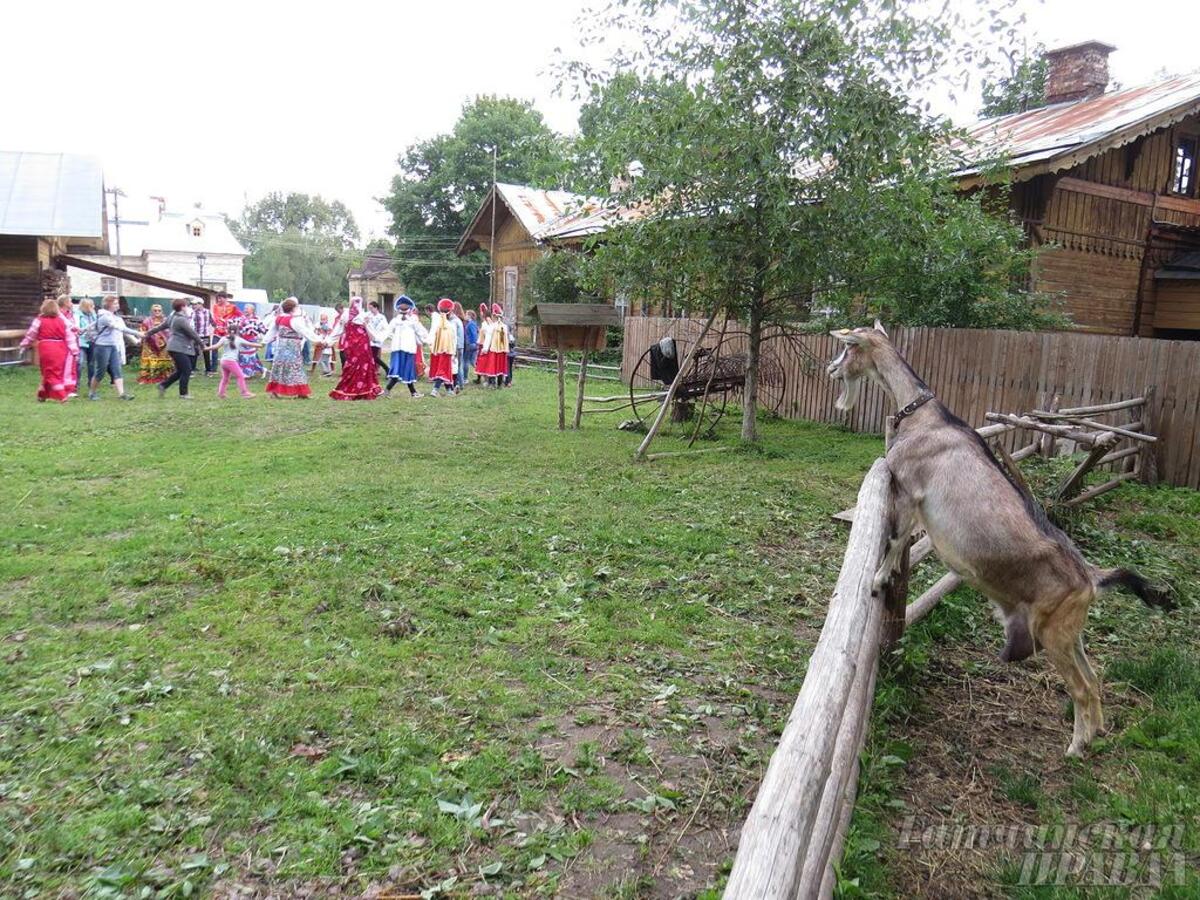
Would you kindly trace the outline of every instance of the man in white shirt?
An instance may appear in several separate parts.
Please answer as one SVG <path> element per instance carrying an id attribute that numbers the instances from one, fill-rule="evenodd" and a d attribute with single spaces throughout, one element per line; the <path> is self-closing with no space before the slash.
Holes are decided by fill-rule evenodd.
<path id="1" fill-rule="evenodd" d="M 379 305 L 376 301 L 370 301 L 368 305 L 367 320 L 367 329 L 370 335 L 370 344 L 373 356 L 377 364 L 383 371 L 385 378 L 388 374 L 389 367 L 382 357 L 382 347 L 384 336 L 388 330 L 388 323 L 386 317 L 381 312 Z"/>

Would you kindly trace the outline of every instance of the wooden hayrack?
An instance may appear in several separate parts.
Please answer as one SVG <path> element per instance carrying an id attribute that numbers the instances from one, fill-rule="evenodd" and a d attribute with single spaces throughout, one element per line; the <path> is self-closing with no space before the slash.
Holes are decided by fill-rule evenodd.
<path id="1" fill-rule="evenodd" d="M 556 352 L 558 386 L 558 430 L 565 430 L 565 350 L 581 350 L 573 427 L 579 429 L 587 376 L 589 351 L 604 349 L 607 328 L 621 325 L 620 313 L 610 304 L 561 304 L 539 303 L 529 310 L 530 317 L 538 323 L 535 340 L 536 347 L 553 348 Z"/>

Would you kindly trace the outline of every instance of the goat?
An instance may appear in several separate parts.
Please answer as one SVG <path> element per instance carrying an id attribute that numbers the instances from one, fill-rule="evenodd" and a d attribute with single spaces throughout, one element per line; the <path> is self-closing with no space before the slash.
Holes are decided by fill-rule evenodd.
<path id="1" fill-rule="evenodd" d="M 1085 653 L 1081 634 L 1091 601 L 1101 589 L 1117 586 L 1128 588 L 1150 606 L 1171 609 L 1169 596 L 1129 569 L 1102 570 L 1086 562 L 1071 540 L 1048 520 L 1043 509 L 1004 469 L 978 434 L 939 402 L 891 343 L 878 320 L 873 328 L 843 329 L 829 333 L 844 346 L 827 368 L 828 375 L 843 384 L 835 407 L 846 411 L 856 405 L 864 378 L 876 381 L 898 406 L 893 440 L 885 455 L 892 475 L 894 514 L 887 549 L 873 583 L 877 594 L 898 566 L 916 523 L 926 531 L 940 560 L 993 602 L 1004 625 L 1006 640 L 1001 660 L 1020 661 L 1042 648 L 1065 681 L 1074 704 L 1074 729 L 1067 756 L 1079 756 L 1103 726 L 1099 681 Z"/>

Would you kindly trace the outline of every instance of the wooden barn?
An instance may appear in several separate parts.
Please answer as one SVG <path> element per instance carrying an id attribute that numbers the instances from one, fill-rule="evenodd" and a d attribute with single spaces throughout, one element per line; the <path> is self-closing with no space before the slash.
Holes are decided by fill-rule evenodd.
<path id="1" fill-rule="evenodd" d="M 547 234 L 553 225 L 594 202 L 583 196 L 564 191 L 549 190 L 497 182 L 485 198 L 457 245 L 456 255 L 463 256 L 480 249 L 489 253 L 492 272 L 490 302 L 503 306 L 505 320 L 519 331 L 527 323 L 527 310 L 531 303 L 528 292 L 529 266 L 550 251 Z"/>
<path id="2" fill-rule="evenodd" d="M 1091 42 L 1049 52 L 1046 107 L 977 122 L 968 129 L 987 157 L 1003 153 L 1011 168 L 1011 204 L 1034 244 L 1048 246 L 1033 271 L 1033 288 L 1060 296 L 1078 330 L 1108 334 L 1200 340 L 1200 197 L 1197 190 L 1200 140 L 1200 75 L 1172 78 L 1125 90 L 1107 91 L 1109 45 Z M 959 182 L 965 190 L 986 185 L 989 172 L 969 169 Z"/>
<path id="3" fill-rule="evenodd" d="M 55 296 L 69 289 L 65 269 L 55 261 L 65 253 L 107 253 L 107 230 L 103 173 L 99 159 L 68 154 L 0 151 L 0 329 L 25 328 L 45 296 Z"/>

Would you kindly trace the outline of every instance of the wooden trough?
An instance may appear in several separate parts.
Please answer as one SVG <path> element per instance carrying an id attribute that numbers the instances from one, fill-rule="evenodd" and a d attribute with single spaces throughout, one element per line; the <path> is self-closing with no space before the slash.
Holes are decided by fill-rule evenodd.
<path id="1" fill-rule="evenodd" d="M 587 373 L 589 351 L 605 349 L 606 328 L 621 325 L 620 313 L 610 304 L 564 304 L 538 303 L 530 309 L 529 315 L 537 324 L 535 332 L 535 347 L 556 350 L 558 386 L 558 430 L 565 430 L 565 350 L 582 350 L 577 383 L 577 394 L 573 426 L 576 430 L 580 425 Z"/>

